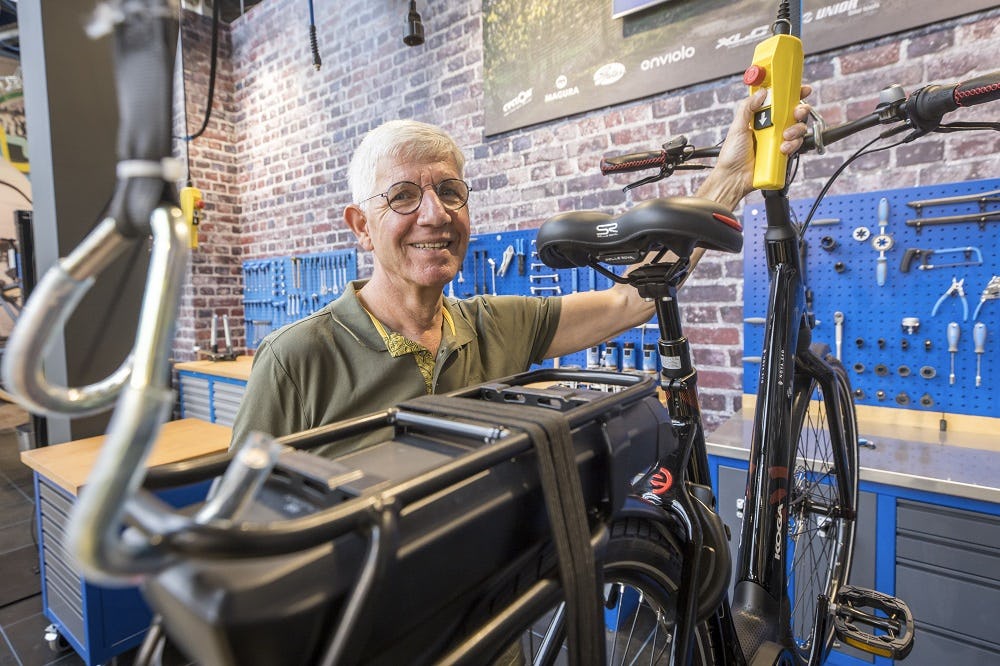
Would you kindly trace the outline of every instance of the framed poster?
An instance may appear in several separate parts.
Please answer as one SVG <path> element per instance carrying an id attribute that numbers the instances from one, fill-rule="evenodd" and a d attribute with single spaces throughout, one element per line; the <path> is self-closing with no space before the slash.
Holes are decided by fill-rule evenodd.
<path id="1" fill-rule="evenodd" d="M 610 0 L 483 0 L 485 128 L 490 135 L 742 72 L 751 63 L 754 46 L 768 36 L 779 3 L 773 0 Z M 858 42 L 994 6 L 984 0 L 804 0 L 802 37 L 807 55 Z"/>

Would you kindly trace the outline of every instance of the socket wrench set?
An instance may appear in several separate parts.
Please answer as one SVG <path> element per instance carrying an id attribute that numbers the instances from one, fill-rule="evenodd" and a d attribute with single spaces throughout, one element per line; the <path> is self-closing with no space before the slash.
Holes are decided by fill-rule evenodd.
<path id="1" fill-rule="evenodd" d="M 472 235 L 464 263 L 458 275 L 445 289 L 445 295 L 458 298 L 469 298 L 480 294 L 552 296 L 610 288 L 612 280 L 590 268 L 552 269 L 539 260 L 535 247 L 536 229 L 481 234 Z M 598 346 L 554 360 L 546 360 L 540 367 L 564 367 L 603 368 L 616 371 L 659 372 L 659 360 L 656 348 L 658 334 L 654 318 L 653 323 L 644 324 Z M 612 270 L 620 275 L 627 267 L 621 266 Z"/>
<path id="2" fill-rule="evenodd" d="M 249 260 L 243 262 L 244 293 L 243 298 L 247 349 L 255 349 L 268 333 L 320 309 L 339 296 L 350 280 L 357 279 L 357 250 L 352 248 L 338 251 Z"/>
<path id="3" fill-rule="evenodd" d="M 817 320 L 812 340 L 827 343 L 848 370 L 858 404 L 984 416 L 997 416 L 1000 399 L 1000 178 L 827 197 L 820 205 L 804 236 L 805 279 L 808 286 L 807 309 Z M 768 293 L 767 267 L 759 237 L 765 231 L 764 207 L 751 204 L 745 209 L 744 304 L 744 392 L 755 393 Z M 813 204 L 812 199 L 791 202 L 798 220 L 804 220 Z"/>

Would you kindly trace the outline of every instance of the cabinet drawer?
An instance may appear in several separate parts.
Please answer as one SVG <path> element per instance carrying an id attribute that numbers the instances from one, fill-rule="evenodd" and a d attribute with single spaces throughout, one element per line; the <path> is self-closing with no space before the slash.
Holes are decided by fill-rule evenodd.
<path id="1" fill-rule="evenodd" d="M 238 404 L 242 397 L 245 391 L 245 385 L 239 384 L 232 384 L 227 382 L 217 381 L 213 383 L 214 398 L 217 400 L 223 399 L 236 402 Z"/>
<path id="2" fill-rule="evenodd" d="M 209 396 L 209 380 L 191 377 L 182 375 L 180 378 L 181 389 L 185 397 L 190 396 L 197 396 L 207 401 Z"/>
<path id="3" fill-rule="evenodd" d="M 929 625 L 940 630 L 942 634 L 953 633 L 970 636 L 999 651 L 995 612 L 1000 605 L 1000 588 L 990 585 L 984 585 L 981 581 L 965 580 L 942 574 L 926 568 L 898 564 L 896 568 L 897 596 L 905 600 L 910 607 L 917 625 L 916 647 L 920 644 L 921 632 Z M 948 661 L 936 662 L 954 664 L 977 663 L 952 659 Z"/>
<path id="4" fill-rule="evenodd" d="M 900 499 L 897 504 L 897 531 L 938 537 L 951 541 L 978 545 L 1000 552 L 1000 518 L 984 514 L 947 507 L 935 506 Z"/>

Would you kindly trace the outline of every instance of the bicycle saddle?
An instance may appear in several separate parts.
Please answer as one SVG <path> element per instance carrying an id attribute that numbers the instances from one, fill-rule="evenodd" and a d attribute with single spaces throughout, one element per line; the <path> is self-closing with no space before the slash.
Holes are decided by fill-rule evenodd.
<path id="1" fill-rule="evenodd" d="M 537 251 L 541 261 L 554 268 L 584 267 L 596 262 L 615 264 L 635 263 L 651 251 L 666 249 L 681 257 L 688 257 L 695 247 L 731 253 L 740 252 L 743 244 L 742 226 L 731 211 L 710 200 L 692 197 L 670 197 L 645 201 L 616 217 L 597 211 L 576 211 L 559 214 L 545 221 L 539 229 L 536 240 Z"/>

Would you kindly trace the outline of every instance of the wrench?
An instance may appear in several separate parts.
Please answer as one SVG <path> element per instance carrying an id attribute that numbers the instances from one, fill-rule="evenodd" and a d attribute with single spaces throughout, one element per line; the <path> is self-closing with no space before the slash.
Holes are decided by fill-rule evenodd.
<path id="1" fill-rule="evenodd" d="M 491 294 L 496 296 L 496 276 L 497 272 L 496 267 L 496 261 L 492 258 L 488 258 L 487 261 L 490 267 L 491 273 Z"/>

